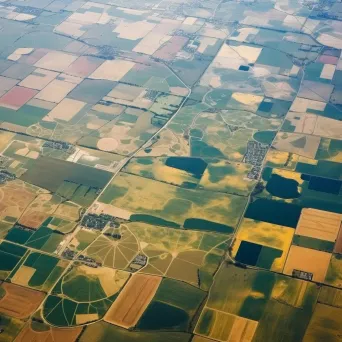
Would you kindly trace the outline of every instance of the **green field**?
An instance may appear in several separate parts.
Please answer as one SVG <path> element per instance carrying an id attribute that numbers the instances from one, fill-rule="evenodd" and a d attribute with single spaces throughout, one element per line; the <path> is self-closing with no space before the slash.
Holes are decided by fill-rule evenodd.
<path id="1" fill-rule="evenodd" d="M 98 342 L 111 342 L 114 340 L 117 342 L 147 342 L 163 342 L 167 341 L 178 342 L 188 342 L 192 334 L 187 333 L 171 332 L 139 332 L 129 331 L 104 322 L 100 322 L 88 326 L 85 331 L 80 338 L 80 342 L 87 342 L 92 340 L 96 340 Z"/>
<path id="2" fill-rule="evenodd" d="M 62 273 L 68 264 L 68 262 L 64 261 L 52 256 L 45 254 L 35 252 L 31 252 L 27 257 L 15 274 L 12 275 L 12 282 L 19 284 L 19 285 L 28 286 L 38 290 L 46 291 L 50 290 Z"/>
<path id="3" fill-rule="evenodd" d="M 0 257 L 1 261 L 0 270 L 0 276 L 3 280 L 4 279 L 9 275 L 11 271 L 13 271 L 27 251 L 26 247 L 22 247 L 3 241 L 0 245 Z"/>
<path id="4" fill-rule="evenodd" d="M 206 297 L 206 292 L 192 286 L 179 281 L 165 278 L 160 285 L 156 294 L 140 320 L 137 327 L 140 330 L 166 330 L 189 331 L 190 324 L 197 310 Z"/>

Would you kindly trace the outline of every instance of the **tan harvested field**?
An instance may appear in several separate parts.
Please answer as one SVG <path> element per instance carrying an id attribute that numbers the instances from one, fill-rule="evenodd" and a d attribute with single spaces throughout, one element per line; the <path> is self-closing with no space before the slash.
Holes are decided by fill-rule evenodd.
<path id="1" fill-rule="evenodd" d="M 64 70 L 68 68 L 70 64 L 74 62 L 77 58 L 77 56 L 76 56 L 62 52 L 56 51 L 52 51 L 50 52 L 49 52 L 37 62 L 36 61 L 35 66 L 40 68 L 45 69 L 63 72 Z"/>
<path id="2" fill-rule="evenodd" d="M 342 215 L 330 212 L 309 208 L 304 208 L 301 213 L 301 214 L 296 230 L 296 235 L 300 235 L 333 242 L 336 240 L 341 225 L 342 219 Z"/>
<path id="3" fill-rule="evenodd" d="M 121 38 L 125 39 L 134 40 L 140 39 L 146 36 L 156 25 L 155 23 L 151 23 L 146 21 L 141 21 L 131 22 L 121 21 L 116 27 L 113 32 L 118 33 L 118 37 Z"/>
<path id="4" fill-rule="evenodd" d="M 133 51 L 150 55 L 154 54 L 160 47 L 171 39 L 171 36 L 162 33 L 154 32 L 150 32 L 141 40 L 133 50 Z"/>
<path id="5" fill-rule="evenodd" d="M 26 288 L 12 284 L 7 283 L 3 283 L 2 288 L 6 290 L 6 294 L 0 301 L 0 312 L 12 317 L 23 319 L 29 317 L 39 306 L 45 297 L 44 293 Z"/>
<path id="6" fill-rule="evenodd" d="M 298 246 L 292 245 L 290 249 L 283 273 L 288 275 L 292 275 L 293 270 L 299 270 L 312 273 L 313 275 L 313 281 L 324 282 L 325 277 L 328 269 L 331 257 L 331 254 L 324 252 Z"/>
<path id="7" fill-rule="evenodd" d="M 139 274 L 134 274 L 131 278 L 105 316 L 104 320 L 109 323 L 115 324 L 128 329 L 135 326 L 155 294 L 162 279 L 162 277 Z"/>
<path id="8" fill-rule="evenodd" d="M 24 182 L 17 180 L 0 186 L 0 218 L 3 218 L 7 216 L 10 216 L 19 218 L 28 205 L 33 201 L 35 197 L 35 193 L 32 188 L 28 187 Z"/>
<path id="9" fill-rule="evenodd" d="M 14 341 L 17 342 L 56 342 L 60 341 L 67 342 L 75 342 L 77 338 L 81 333 L 82 329 L 81 327 L 70 328 L 64 329 L 66 328 L 56 328 L 52 327 L 48 330 L 37 330 L 37 331 L 33 329 L 29 321 L 24 328 L 16 338 Z"/>
<path id="10" fill-rule="evenodd" d="M 342 254 L 342 227 L 341 225 L 336 241 L 334 248 L 334 253 Z"/>
<path id="11" fill-rule="evenodd" d="M 50 112 L 47 116 L 49 120 L 60 119 L 58 120 L 68 121 L 72 119 L 86 104 L 84 102 L 71 99 L 65 98 Z"/>
<path id="12" fill-rule="evenodd" d="M 38 90 L 42 90 L 45 87 L 53 80 L 58 76 L 57 72 L 41 69 L 37 68 L 33 73 L 28 76 L 22 81 L 21 81 L 19 85 L 25 87 L 34 89 Z"/>
<path id="13" fill-rule="evenodd" d="M 290 121 L 291 125 L 295 126 L 295 133 L 313 134 L 318 136 L 330 138 L 341 139 L 342 137 L 342 122 L 334 119 L 323 117 L 313 114 L 309 113 L 305 113 L 289 112 L 286 117 L 286 120 Z"/>
<path id="14" fill-rule="evenodd" d="M 12 278 L 11 282 L 19 285 L 26 286 L 27 286 L 29 281 L 32 278 L 33 274 L 37 271 L 34 268 L 23 265 L 22 265 Z"/>
<path id="15" fill-rule="evenodd" d="M 54 80 L 50 83 L 34 97 L 38 99 L 50 102 L 58 103 L 62 101 L 67 95 L 72 90 L 76 87 L 76 84 L 71 83 L 59 80 L 55 79 L 57 80 Z"/>
<path id="16" fill-rule="evenodd" d="M 230 335 L 228 339 L 228 342 L 251 342 L 254 336 L 258 323 L 257 321 L 249 320 L 245 318 L 241 317 L 236 317 L 235 321 L 234 321 Z"/>
<path id="17" fill-rule="evenodd" d="M 76 324 L 79 325 L 84 324 L 89 322 L 98 320 L 99 319 L 99 315 L 97 314 L 76 314 Z"/>
<path id="18" fill-rule="evenodd" d="M 134 67 L 135 63 L 130 61 L 115 59 L 117 60 L 107 60 L 94 71 L 89 77 L 93 79 L 103 79 L 113 81 L 118 81 L 124 76 Z"/>

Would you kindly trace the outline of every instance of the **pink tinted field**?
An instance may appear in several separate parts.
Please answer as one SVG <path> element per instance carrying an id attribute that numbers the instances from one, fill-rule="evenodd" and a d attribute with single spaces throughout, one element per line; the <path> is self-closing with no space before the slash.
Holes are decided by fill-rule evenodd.
<path id="1" fill-rule="evenodd" d="M 5 94 L 0 98 L 0 106 L 12 109 L 17 110 L 25 104 L 31 99 L 38 93 L 38 91 L 33 89 L 17 86 L 13 88 Z"/>

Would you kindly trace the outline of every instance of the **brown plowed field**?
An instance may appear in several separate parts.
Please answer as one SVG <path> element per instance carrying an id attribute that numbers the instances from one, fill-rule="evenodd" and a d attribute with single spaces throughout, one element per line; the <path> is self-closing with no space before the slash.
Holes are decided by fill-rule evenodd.
<path id="1" fill-rule="evenodd" d="M 26 288 L 12 284 L 7 283 L 3 283 L 2 286 L 5 290 L 6 294 L 0 301 L 0 312 L 12 317 L 23 319 L 29 317 L 39 306 L 43 300 L 45 296 L 45 294 L 41 292 Z"/>
<path id="2" fill-rule="evenodd" d="M 134 274 L 111 307 L 103 319 L 110 323 L 118 325 L 128 329 L 129 328 L 135 326 L 155 294 L 162 279 L 162 277 L 139 274 Z"/>
<path id="3" fill-rule="evenodd" d="M 31 326 L 30 321 L 20 333 L 15 340 L 15 342 L 26 342 L 30 341 L 35 342 L 56 342 L 60 341 L 67 342 L 75 342 L 77 338 L 80 334 L 82 330 L 81 327 L 62 329 L 64 328 L 51 328 L 45 331 L 35 331 Z"/>
<path id="4" fill-rule="evenodd" d="M 342 227 L 341 225 L 340 229 L 335 245 L 334 249 L 334 253 L 342 254 Z"/>

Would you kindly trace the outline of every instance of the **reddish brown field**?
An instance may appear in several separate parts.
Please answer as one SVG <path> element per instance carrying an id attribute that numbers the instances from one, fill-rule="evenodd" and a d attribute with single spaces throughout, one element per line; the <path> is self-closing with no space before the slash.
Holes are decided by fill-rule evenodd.
<path id="1" fill-rule="evenodd" d="M 13 88 L 0 98 L 0 106 L 1 106 L 12 109 L 17 110 L 25 104 L 31 99 L 39 92 L 37 91 L 32 89 L 16 86 Z"/>
<path id="2" fill-rule="evenodd" d="M 162 279 L 162 277 L 139 274 L 134 274 L 131 278 L 105 316 L 104 320 L 110 323 L 118 325 L 128 329 L 129 328 L 135 326 L 155 294 Z"/>
<path id="3" fill-rule="evenodd" d="M 81 56 L 70 65 L 66 71 L 67 74 L 84 78 L 87 77 L 95 71 L 103 62 L 102 60 L 95 57 L 83 56 Z"/>
<path id="4" fill-rule="evenodd" d="M 326 64 L 332 64 L 336 65 L 338 61 L 338 57 L 326 55 L 323 55 L 319 57 L 319 62 Z"/>
<path id="5" fill-rule="evenodd" d="M 185 46 L 188 41 L 188 38 L 184 37 L 180 37 L 174 36 L 164 45 L 157 51 L 154 53 L 154 57 L 155 57 L 170 61 L 174 59 L 179 51 Z"/>
<path id="6" fill-rule="evenodd" d="M 44 293 L 26 288 L 12 284 L 7 283 L 3 283 L 2 288 L 6 290 L 6 294 L 0 301 L 0 312 L 12 317 L 23 319 L 28 317 L 34 312 L 35 312 L 45 297 Z"/>
<path id="7" fill-rule="evenodd" d="M 60 328 L 56 328 L 52 327 L 48 330 L 44 331 L 40 330 L 41 331 L 36 331 L 31 327 L 31 323 L 29 321 L 27 324 L 17 337 L 16 336 L 15 342 L 56 342 L 60 341 L 67 342 L 75 342 L 77 338 L 80 334 L 82 330 L 82 327 L 72 328 L 65 328 L 67 329 Z"/>
<path id="8" fill-rule="evenodd" d="M 342 227 L 341 225 L 338 236 L 337 237 L 334 249 L 334 253 L 342 254 Z"/>

